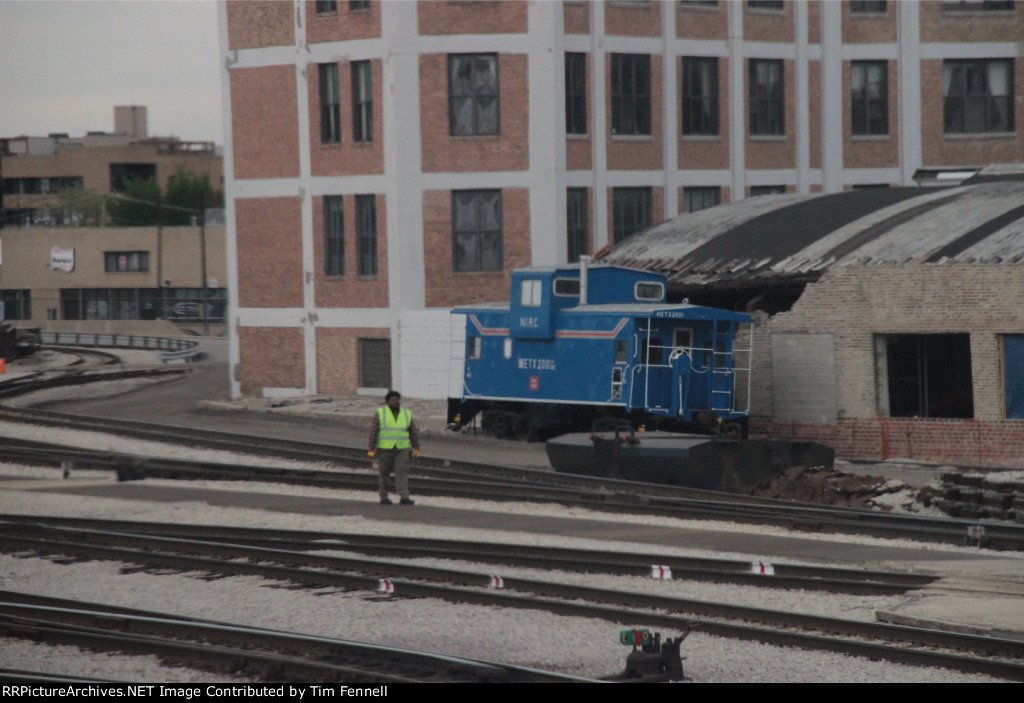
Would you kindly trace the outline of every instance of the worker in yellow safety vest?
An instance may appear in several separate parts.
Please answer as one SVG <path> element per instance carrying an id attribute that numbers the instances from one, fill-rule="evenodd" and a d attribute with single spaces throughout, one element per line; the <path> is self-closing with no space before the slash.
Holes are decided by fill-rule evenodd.
<path id="1" fill-rule="evenodd" d="M 380 503 L 384 505 L 393 504 L 388 494 L 388 482 L 391 472 L 395 474 L 395 482 L 401 505 L 413 505 L 414 501 L 409 496 L 408 472 L 411 458 L 418 458 L 420 454 L 418 432 L 409 409 L 401 407 L 401 394 L 393 390 L 388 392 L 385 398 L 385 406 L 379 407 L 373 417 L 369 442 L 368 456 L 374 460 L 374 466 L 379 472 L 379 487 Z"/>

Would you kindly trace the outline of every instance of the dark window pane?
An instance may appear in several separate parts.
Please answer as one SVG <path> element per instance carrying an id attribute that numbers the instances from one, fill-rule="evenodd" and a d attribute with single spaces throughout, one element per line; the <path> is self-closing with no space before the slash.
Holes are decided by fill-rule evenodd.
<path id="1" fill-rule="evenodd" d="M 338 64 L 319 64 L 318 69 L 319 74 L 321 143 L 339 143 L 341 138 L 340 123 L 340 105 L 338 75 Z"/>
<path id="2" fill-rule="evenodd" d="M 352 102 L 353 124 L 353 142 L 373 142 L 372 103 L 372 80 L 371 65 L 369 61 L 359 61 L 351 63 Z"/>
<path id="3" fill-rule="evenodd" d="M 565 67 L 566 133 L 571 134 L 587 134 L 586 117 L 586 55 L 581 53 L 565 53 Z"/>
<path id="4" fill-rule="evenodd" d="M 651 225 L 652 207 L 652 188 L 614 188 L 613 193 L 613 242 L 619 242 L 638 231 L 645 229 Z"/>
<path id="5" fill-rule="evenodd" d="M 329 276 L 339 276 L 344 275 L 344 251 L 343 202 L 342 196 L 324 196 L 324 256 L 325 274 Z"/>
<path id="6" fill-rule="evenodd" d="M 784 79 L 783 62 L 779 60 L 762 60 L 750 59 L 749 64 L 749 91 L 750 135 L 784 135 Z"/>
<path id="7" fill-rule="evenodd" d="M 452 198 L 453 240 L 453 265 L 455 271 L 481 271 L 502 270 L 502 221 L 501 190 L 474 190 L 472 191 L 453 191 Z"/>
<path id="8" fill-rule="evenodd" d="M 569 263 L 577 262 L 582 254 L 586 254 L 588 250 L 589 228 L 588 197 L 587 188 L 568 188 L 567 193 L 567 259 Z"/>
<path id="9" fill-rule="evenodd" d="M 450 133 L 454 135 L 498 134 L 500 129 L 499 116 L 497 60 L 497 54 L 467 55 L 449 55 L 449 89 Z"/>
<path id="10" fill-rule="evenodd" d="M 993 133 L 1013 131 L 1013 61 L 1001 59 L 997 60 L 944 60 L 944 132 L 949 133 Z"/>
<path id="11" fill-rule="evenodd" d="M 683 57 L 682 107 L 682 134 L 687 135 L 715 135 L 719 133 L 718 80 L 718 62 L 716 58 L 703 58 Z"/>
<path id="12" fill-rule="evenodd" d="M 358 275 L 377 275 L 377 241 L 376 208 L 375 195 L 356 195 L 356 210 Z"/>
<path id="13" fill-rule="evenodd" d="M 613 54 L 611 58 L 611 74 L 612 134 L 623 135 L 651 135 L 650 56 L 645 54 Z"/>
<path id="14" fill-rule="evenodd" d="M 366 388 L 391 388 L 391 376 L 390 339 L 359 339 L 360 357 L 360 386 Z"/>

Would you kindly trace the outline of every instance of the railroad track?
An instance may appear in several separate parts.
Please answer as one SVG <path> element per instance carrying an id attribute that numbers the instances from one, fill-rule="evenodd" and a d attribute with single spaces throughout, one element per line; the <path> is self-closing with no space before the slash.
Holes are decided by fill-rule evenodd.
<path id="1" fill-rule="evenodd" d="M 526 683 L 593 682 L 597 680 L 514 666 L 261 627 L 170 615 L 161 613 L 0 590 L 0 635 L 130 654 L 151 654 L 199 669 L 254 678 L 263 682 L 299 681 L 309 683 L 385 684 L 392 683 Z"/>
<path id="2" fill-rule="evenodd" d="M 471 571 L 272 548 L 205 539 L 158 537 L 151 534 L 103 531 L 45 524 L 46 518 L 4 522 L 2 549 L 12 553 L 52 554 L 137 564 L 142 568 L 223 575 L 243 574 L 310 587 L 377 591 L 384 578 L 398 598 L 437 598 L 454 603 L 541 610 L 564 615 L 683 631 L 689 629 L 713 635 L 823 651 L 838 652 L 888 661 L 991 675 L 1008 680 L 1024 681 L 1024 642 L 998 638 L 667 597 L 651 593 L 594 588 L 579 584 L 504 576 L 496 589 L 494 575 L 487 571 Z M 246 531 L 265 542 L 295 542 L 297 532 Z"/>
<path id="3" fill-rule="evenodd" d="M 823 506 L 603 478 L 594 478 L 527 468 L 451 461 L 443 458 L 421 458 L 410 481 L 416 494 L 495 500 L 554 502 L 610 512 L 654 515 L 687 519 L 706 519 L 779 526 L 798 531 L 855 534 L 1024 551 L 1024 525 L 994 521 L 928 517 Z M 329 488 L 376 491 L 376 475 L 370 472 L 364 450 L 281 440 L 269 441 L 279 449 L 257 448 L 256 453 L 326 465 L 321 469 L 270 467 L 171 459 L 71 449 L 63 445 L 1 437 L 6 460 L 59 467 L 66 460 L 77 466 L 115 470 L 123 480 L 148 477 L 187 480 L 261 481 Z M 142 423 L 101 420 L 105 433 L 123 431 L 131 436 L 192 446 L 205 445 L 244 454 L 262 441 L 258 438 L 226 433 L 157 426 Z M 69 419 L 78 430 L 91 419 L 33 410 L 18 417 L 57 426 Z M 0 420 L 10 420 L 11 409 L 0 407 Z"/>

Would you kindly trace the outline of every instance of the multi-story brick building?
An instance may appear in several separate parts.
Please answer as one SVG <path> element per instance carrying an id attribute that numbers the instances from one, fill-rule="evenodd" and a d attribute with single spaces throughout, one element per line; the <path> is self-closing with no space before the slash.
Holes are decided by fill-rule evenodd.
<path id="1" fill-rule="evenodd" d="M 66 134 L 52 134 L 45 137 L 23 136 L 0 138 L 0 228 L 44 224 L 72 224 L 57 219 L 68 219 L 68 208 L 61 208 L 63 217 L 57 217 L 51 207 L 60 204 L 60 194 L 78 191 L 89 194 L 102 195 L 120 192 L 129 178 L 154 178 L 161 188 L 166 188 L 168 179 L 180 169 L 209 179 L 214 191 L 223 189 L 222 159 L 212 142 L 186 142 L 174 137 L 152 137 L 148 135 L 146 106 L 115 106 L 114 111 L 114 132 L 91 132 L 83 137 L 71 137 Z"/>
<path id="2" fill-rule="evenodd" d="M 269 395 L 347 392 L 406 383 L 398 345 L 403 311 L 506 298 L 510 269 L 571 260 L 680 213 L 767 193 L 835 192 L 863 186 L 912 185 L 916 170 L 1020 160 L 1023 11 L 1012 2 L 816 1 L 405 2 L 296 0 L 289 2 L 228 2 L 221 4 L 221 39 L 225 62 L 226 157 L 229 269 L 238 307 L 232 318 L 233 392 Z"/>

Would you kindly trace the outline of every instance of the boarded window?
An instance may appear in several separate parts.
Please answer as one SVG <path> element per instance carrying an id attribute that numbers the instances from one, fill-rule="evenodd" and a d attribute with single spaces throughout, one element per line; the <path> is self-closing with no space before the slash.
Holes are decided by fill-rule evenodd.
<path id="1" fill-rule="evenodd" d="M 360 357 L 360 387 L 385 389 L 391 387 L 391 366 L 390 339 L 359 339 Z"/>

